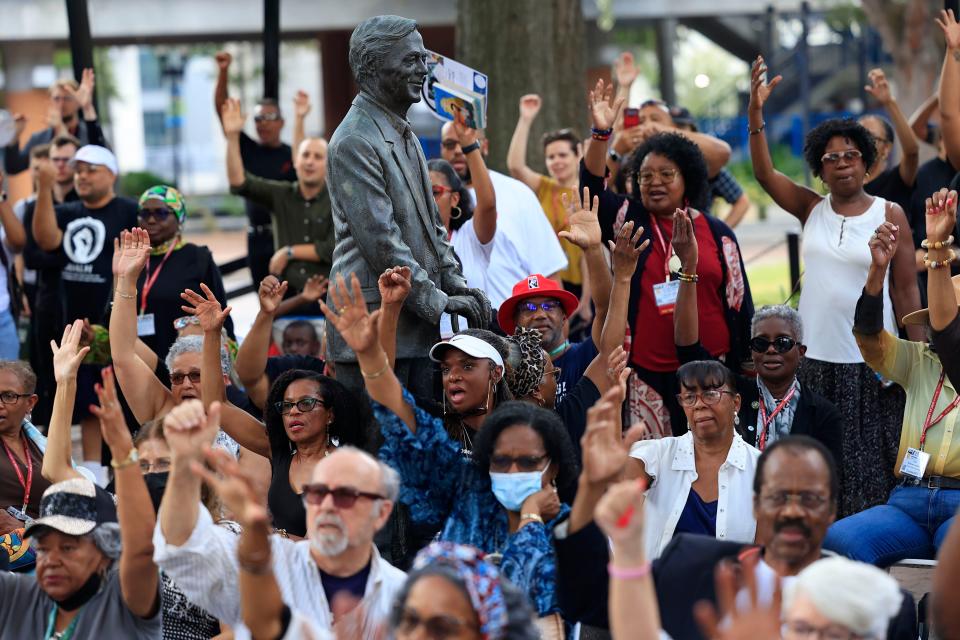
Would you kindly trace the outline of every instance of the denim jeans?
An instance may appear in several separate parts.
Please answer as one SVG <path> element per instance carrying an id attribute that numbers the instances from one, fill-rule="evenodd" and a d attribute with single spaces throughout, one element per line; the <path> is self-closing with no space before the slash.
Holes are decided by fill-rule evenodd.
<path id="1" fill-rule="evenodd" d="M 830 527 L 822 547 L 853 559 L 884 567 L 906 558 L 933 559 L 955 520 L 955 515 L 960 507 L 960 490 L 897 486 L 892 492 L 886 504 L 877 506 L 840 520 Z"/>
<path id="2" fill-rule="evenodd" d="M 0 360 L 18 360 L 20 351 L 20 342 L 16 324 L 9 309 L 0 312 Z"/>

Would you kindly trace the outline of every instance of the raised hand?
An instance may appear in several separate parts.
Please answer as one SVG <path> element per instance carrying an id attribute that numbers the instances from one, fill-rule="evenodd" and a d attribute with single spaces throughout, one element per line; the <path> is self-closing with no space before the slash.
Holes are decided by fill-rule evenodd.
<path id="1" fill-rule="evenodd" d="M 219 430 L 221 406 L 219 402 L 213 402 L 208 413 L 204 412 L 203 403 L 197 399 L 188 399 L 176 406 L 165 416 L 163 428 L 165 437 L 173 458 L 199 459 L 202 451 L 213 443 Z"/>
<path id="2" fill-rule="evenodd" d="M 542 101 L 539 95 L 535 94 L 528 94 L 520 97 L 519 106 L 520 118 L 524 120 L 531 121 L 535 119 L 541 109 Z"/>
<path id="3" fill-rule="evenodd" d="M 258 289 L 258 294 L 261 311 L 271 316 L 276 313 L 288 287 L 288 281 L 280 282 L 274 275 L 268 275 L 262 280 Z"/>
<path id="4" fill-rule="evenodd" d="M 19 139 L 20 136 L 26 128 L 27 120 L 26 116 L 21 113 L 13 113 L 12 116 L 14 122 L 15 130 L 15 140 Z"/>
<path id="5" fill-rule="evenodd" d="M 602 79 L 598 79 L 594 89 L 589 92 L 588 103 L 594 128 L 603 130 L 612 128 L 618 117 L 625 101 L 623 97 L 613 99 L 613 84 L 606 85 Z"/>
<path id="6" fill-rule="evenodd" d="M 944 187 L 926 199 L 926 225 L 927 241 L 932 242 L 945 242 L 956 230 L 957 205 L 958 195 L 956 191 L 949 191 Z"/>
<path id="7" fill-rule="evenodd" d="M 55 169 L 50 161 L 42 161 L 37 164 L 37 176 L 39 189 L 48 190 L 53 187 L 56 177 Z"/>
<path id="8" fill-rule="evenodd" d="M 612 269 L 615 277 L 629 279 L 633 277 L 640 254 L 649 246 L 649 238 L 638 245 L 645 229 L 641 226 L 634 231 L 634 221 L 626 221 L 618 231 L 614 241 L 607 241 L 612 257 Z"/>
<path id="9" fill-rule="evenodd" d="M 559 232 L 558 236 L 585 250 L 589 248 L 600 245 L 602 240 L 602 233 L 598 218 L 599 206 L 599 198 L 595 195 L 591 202 L 589 188 L 584 186 L 581 203 L 577 203 L 574 198 L 570 198 L 567 193 L 562 193 L 562 202 L 568 213 L 567 217 L 568 229 Z"/>
<path id="10" fill-rule="evenodd" d="M 948 50 L 957 50 L 960 46 L 960 24 L 955 17 L 952 8 L 945 11 L 941 11 L 939 18 L 935 19 L 943 32 Z"/>
<path id="11" fill-rule="evenodd" d="M 698 247 L 692 220 L 686 210 L 677 208 L 673 216 L 673 228 L 671 244 L 680 260 L 685 273 L 695 273 L 698 262 Z"/>
<path id="12" fill-rule="evenodd" d="M 893 99 L 887 79 L 883 70 L 878 68 L 874 68 L 868 74 L 868 79 L 870 83 L 864 86 L 865 90 L 872 95 L 882 105 L 888 105 Z"/>
<path id="13" fill-rule="evenodd" d="M 260 498 L 253 479 L 240 466 L 236 459 L 221 449 L 212 449 L 208 447 L 204 452 L 204 457 L 213 471 L 208 469 L 198 461 L 191 462 L 191 470 L 206 483 L 238 521 L 242 527 L 247 528 L 257 524 L 269 524 L 269 516 L 266 504 Z"/>
<path id="14" fill-rule="evenodd" d="M 221 118 L 224 134 L 228 136 L 233 135 L 239 135 L 243 130 L 245 119 L 245 115 L 242 110 L 239 100 L 232 98 L 227 98 L 222 107 L 221 112 Z"/>
<path id="15" fill-rule="evenodd" d="M 113 262 L 114 274 L 121 277 L 126 277 L 135 282 L 148 260 L 151 246 L 148 233 L 142 228 L 136 227 L 129 231 L 122 231 L 119 243 L 115 240 L 115 250 Z"/>
<path id="16" fill-rule="evenodd" d="M 104 440 L 116 457 L 125 458 L 134 447 L 130 431 L 126 423 L 120 403 L 117 396 L 115 378 L 112 367 L 106 367 L 101 370 L 102 384 L 95 384 L 95 390 L 100 405 L 90 405 L 89 410 L 99 419 L 101 432 Z"/>
<path id="17" fill-rule="evenodd" d="M 886 221 L 881 224 L 875 231 L 868 243 L 870 248 L 872 261 L 874 265 L 882 269 L 886 269 L 896 252 L 900 228 L 891 221 L 893 203 L 888 202 L 886 206 Z"/>
<path id="18" fill-rule="evenodd" d="M 622 52 L 614 63 L 614 73 L 619 87 L 624 88 L 629 88 L 636 79 L 640 72 L 640 68 L 636 66 L 634 57 L 631 52 Z"/>
<path id="19" fill-rule="evenodd" d="M 59 347 L 54 339 L 49 342 L 53 353 L 53 361 L 55 381 L 60 384 L 68 380 L 75 380 L 79 366 L 85 356 L 90 350 L 89 346 L 80 347 L 81 336 L 83 332 L 84 320 L 79 319 L 66 326 Z"/>
<path id="20" fill-rule="evenodd" d="M 561 506 L 557 491 L 554 487 L 548 486 L 527 497 L 522 504 L 520 513 L 524 514 L 531 513 L 539 515 L 546 522 L 553 520 L 559 513 Z"/>
<path id="21" fill-rule="evenodd" d="M 180 306 L 183 311 L 197 317 L 201 327 L 205 333 L 220 333 L 224 323 L 233 307 L 222 308 L 220 303 L 207 285 L 201 282 L 200 287 L 204 295 L 200 295 L 188 288 L 181 293 L 181 298 L 189 304 Z"/>
<path id="22" fill-rule="evenodd" d="M 456 108 L 453 124 L 454 131 L 458 138 L 461 147 L 472 145 L 478 141 L 478 134 L 476 130 L 469 127 L 466 122 L 466 112 Z"/>
<path id="23" fill-rule="evenodd" d="M 772 79 L 765 83 L 763 79 L 763 74 L 767 71 L 767 67 L 761 55 L 754 62 L 751 69 L 751 89 L 748 109 L 761 110 L 775 87 L 782 81 L 782 75 L 777 75 Z"/>
<path id="24" fill-rule="evenodd" d="M 627 462 L 631 445 L 644 435 L 645 429 L 643 425 L 636 425 L 629 430 L 626 435 L 621 435 L 620 424 L 617 414 L 622 406 L 622 386 L 618 384 L 609 390 L 604 395 L 587 413 L 587 428 L 581 440 L 583 473 L 587 482 L 594 485 L 603 485 L 619 478 Z M 620 377 L 623 383 L 630 373 L 626 368 Z"/>
<path id="25" fill-rule="evenodd" d="M 715 577 L 718 608 L 708 601 L 699 601 L 694 608 L 694 616 L 705 638 L 712 640 L 779 640 L 781 636 L 781 590 L 778 578 L 771 603 L 760 605 L 756 575 L 760 554 L 748 554 L 741 564 L 741 570 L 737 572 L 729 560 L 717 566 Z M 749 606 L 737 605 L 737 595 L 740 589 L 737 578 L 738 573 L 742 575 L 749 598 Z"/>
<path id="26" fill-rule="evenodd" d="M 304 90 L 298 90 L 294 97 L 294 113 L 296 118 L 305 118 L 309 113 L 312 106 L 310 102 L 309 96 Z"/>
<path id="27" fill-rule="evenodd" d="M 621 386 L 622 396 L 621 403 L 626 397 L 626 382 L 633 370 L 627 370 L 628 354 L 621 345 L 612 351 L 608 357 L 607 362 L 608 366 L 606 374 L 611 387 L 616 386 Z M 626 375 L 623 374 L 626 370 Z"/>
<path id="28" fill-rule="evenodd" d="M 409 293 L 412 287 L 411 278 L 411 269 L 406 266 L 401 267 L 393 267 L 386 270 L 378 279 L 378 286 L 381 298 L 381 302 L 382 306 L 393 305 L 402 305 Z"/>
<path id="29" fill-rule="evenodd" d="M 356 353 L 363 353 L 376 348 L 379 342 L 379 332 L 378 321 L 380 310 L 375 311 L 372 315 L 368 312 L 359 281 L 355 273 L 351 274 L 351 293 L 342 274 L 337 273 L 336 284 L 329 291 L 328 295 L 336 310 L 331 309 L 322 299 L 318 301 L 327 320 L 335 327 L 349 347 Z"/>
<path id="30" fill-rule="evenodd" d="M 220 51 L 215 54 L 215 58 L 217 65 L 220 70 L 224 71 L 228 70 L 230 65 L 232 61 L 232 56 L 229 52 L 225 51 Z"/>
<path id="31" fill-rule="evenodd" d="M 59 106 L 53 104 L 48 108 L 47 117 L 47 122 L 48 126 L 54 129 L 59 133 L 65 133 L 66 131 Z"/>
<path id="32" fill-rule="evenodd" d="M 300 293 L 301 297 L 309 301 L 314 302 L 318 300 L 326 294 L 329 284 L 328 278 L 320 274 L 315 274 L 306 281 L 303 288 Z"/>
<path id="33" fill-rule="evenodd" d="M 607 537 L 612 541 L 617 552 L 618 559 L 636 562 L 637 558 L 620 558 L 621 554 L 632 549 L 635 554 L 643 554 L 644 503 L 646 484 L 642 478 L 617 482 L 610 487 L 597 504 L 594 513 L 594 520 Z"/>
<path id="34" fill-rule="evenodd" d="M 76 100 L 82 109 L 92 105 L 93 94 L 95 85 L 95 71 L 91 68 L 85 68 L 82 73 L 82 77 L 78 89 L 74 90 L 67 85 L 66 89 Z"/>

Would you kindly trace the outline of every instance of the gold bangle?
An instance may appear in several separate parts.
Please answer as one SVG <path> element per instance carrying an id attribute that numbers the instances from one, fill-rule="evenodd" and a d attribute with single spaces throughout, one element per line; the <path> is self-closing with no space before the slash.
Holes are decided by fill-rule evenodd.
<path id="1" fill-rule="evenodd" d="M 111 460 L 110 464 L 113 469 L 119 470 L 137 463 L 139 460 L 139 455 L 136 448 L 132 447 L 126 458 L 125 458 L 119 462 L 115 459 Z"/>
<path id="2" fill-rule="evenodd" d="M 366 373 L 361 369 L 361 374 L 364 378 L 368 380 L 372 380 L 380 377 L 386 373 L 391 367 L 388 359 L 385 354 L 385 365 L 379 370 L 371 374 Z"/>
<path id="3" fill-rule="evenodd" d="M 533 513 L 523 513 L 521 516 L 521 521 L 525 520 L 529 520 L 537 522 L 544 525 L 544 520 L 539 514 Z"/>
<path id="4" fill-rule="evenodd" d="M 678 272 L 678 279 L 682 282 L 693 283 L 697 283 L 699 279 L 698 274 L 687 274 L 682 272 Z"/>
<path id="5" fill-rule="evenodd" d="M 941 249 L 949 247 L 954 241 L 954 236 L 950 235 L 946 240 L 942 241 L 935 241 L 931 244 L 928 238 L 921 241 L 921 247 L 927 249 Z"/>
<path id="6" fill-rule="evenodd" d="M 115 289 L 115 295 L 125 299 L 136 299 L 136 294 L 129 294 L 122 292 L 118 289 Z"/>
<path id="7" fill-rule="evenodd" d="M 952 249 L 948 251 L 948 256 L 943 260 L 929 260 L 929 254 L 925 254 L 923 259 L 925 266 L 929 269 L 938 269 L 947 266 L 957 258 L 957 255 Z"/>

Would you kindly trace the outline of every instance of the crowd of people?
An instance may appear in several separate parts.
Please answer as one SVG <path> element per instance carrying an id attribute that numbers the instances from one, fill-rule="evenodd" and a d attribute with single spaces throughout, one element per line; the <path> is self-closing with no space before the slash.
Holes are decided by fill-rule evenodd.
<path id="1" fill-rule="evenodd" d="M 273 98 L 256 103 L 256 140 L 246 134 L 242 104 L 228 95 L 229 53 L 219 53 L 215 107 L 224 131 L 229 188 L 247 202 L 249 263 L 260 305 L 251 329 L 238 344 L 222 279 L 210 251 L 185 239 L 188 200 L 172 185 L 154 185 L 135 200 L 115 194 L 118 167 L 92 107 L 94 72 L 52 86 L 49 128 L 4 149 L 5 172 L 31 171 L 35 194 L 14 204 L 0 197 L 0 445 L 0 638 L 306 638 L 663 639 L 914 638 L 932 622 L 940 638 L 960 638 L 960 610 L 948 603 L 960 587 L 960 448 L 952 441 L 960 409 L 960 280 L 955 275 L 960 147 L 960 23 L 947 11 L 937 20 L 948 43 L 937 94 L 907 119 L 881 70 L 870 71 L 868 89 L 886 113 L 823 121 L 807 134 L 803 155 L 820 188 L 799 185 L 772 164 L 763 110 L 779 82 L 759 56 L 752 65 L 747 129 L 754 176 L 772 200 L 801 222 L 805 271 L 799 304 L 755 307 L 735 227 L 750 204 L 727 170 L 730 146 L 697 128 L 687 109 L 654 99 L 626 105 L 638 69 L 628 53 L 589 92 L 589 138 L 570 127 L 543 135 L 544 170 L 526 162 L 531 126 L 544 104 L 538 95 L 523 96 L 503 175 L 487 168 L 488 140 L 459 116 L 441 128 L 441 157 L 426 160 L 388 91 L 408 92 L 399 81 L 371 91 L 372 76 L 395 77 L 397 64 L 425 64 L 416 23 L 397 17 L 375 18 L 357 28 L 377 42 L 349 57 L 360 91 L 353 107 L 386 117 L 388 148 L 369 146 L 352 120 L 351 142 L 306 134 L 309 96 L 297 93 L 293 145 L 282 143 L 283 109 Z M 347 172 L 350 162 L 374 168 L 385 156 L 403 158 L 430 190 L 404 192 L 414 219 L 432 192 L 425 223 L 452 251 L 432 255 L 378 206 L 391 194 Z M 906 558 L 937 560 L 929 602 L 921 606 L 885 569 Z M 429 257 L 429 265 L 392 264 L 378 273 L 380 240 Z M 457 282 L 450 296 L 426 285 L 420 266 Z M 344 192 L 372 205 L 338 218 Z M 16 327 L 17 317 L 30 318 L 24 360 Z M 920 143 L 937 145 L 937 158 L 919 165 Z M 732 205 L 725 220 L 711 213 L 718 196 Z"/>

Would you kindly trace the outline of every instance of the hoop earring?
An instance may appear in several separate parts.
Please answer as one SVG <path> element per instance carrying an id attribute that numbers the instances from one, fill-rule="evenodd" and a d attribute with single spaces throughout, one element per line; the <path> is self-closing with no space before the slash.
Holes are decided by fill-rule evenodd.
<path id="1" fill-rule="evenodd" d="M 462 211 L 460 207 L 458 206 L 452 206 L 451 209 L 451 220 L 456 220 L 461 218 L 462 216 Z M 456 215 L 453 215 L 454 210 L 456 213 Z"/>

